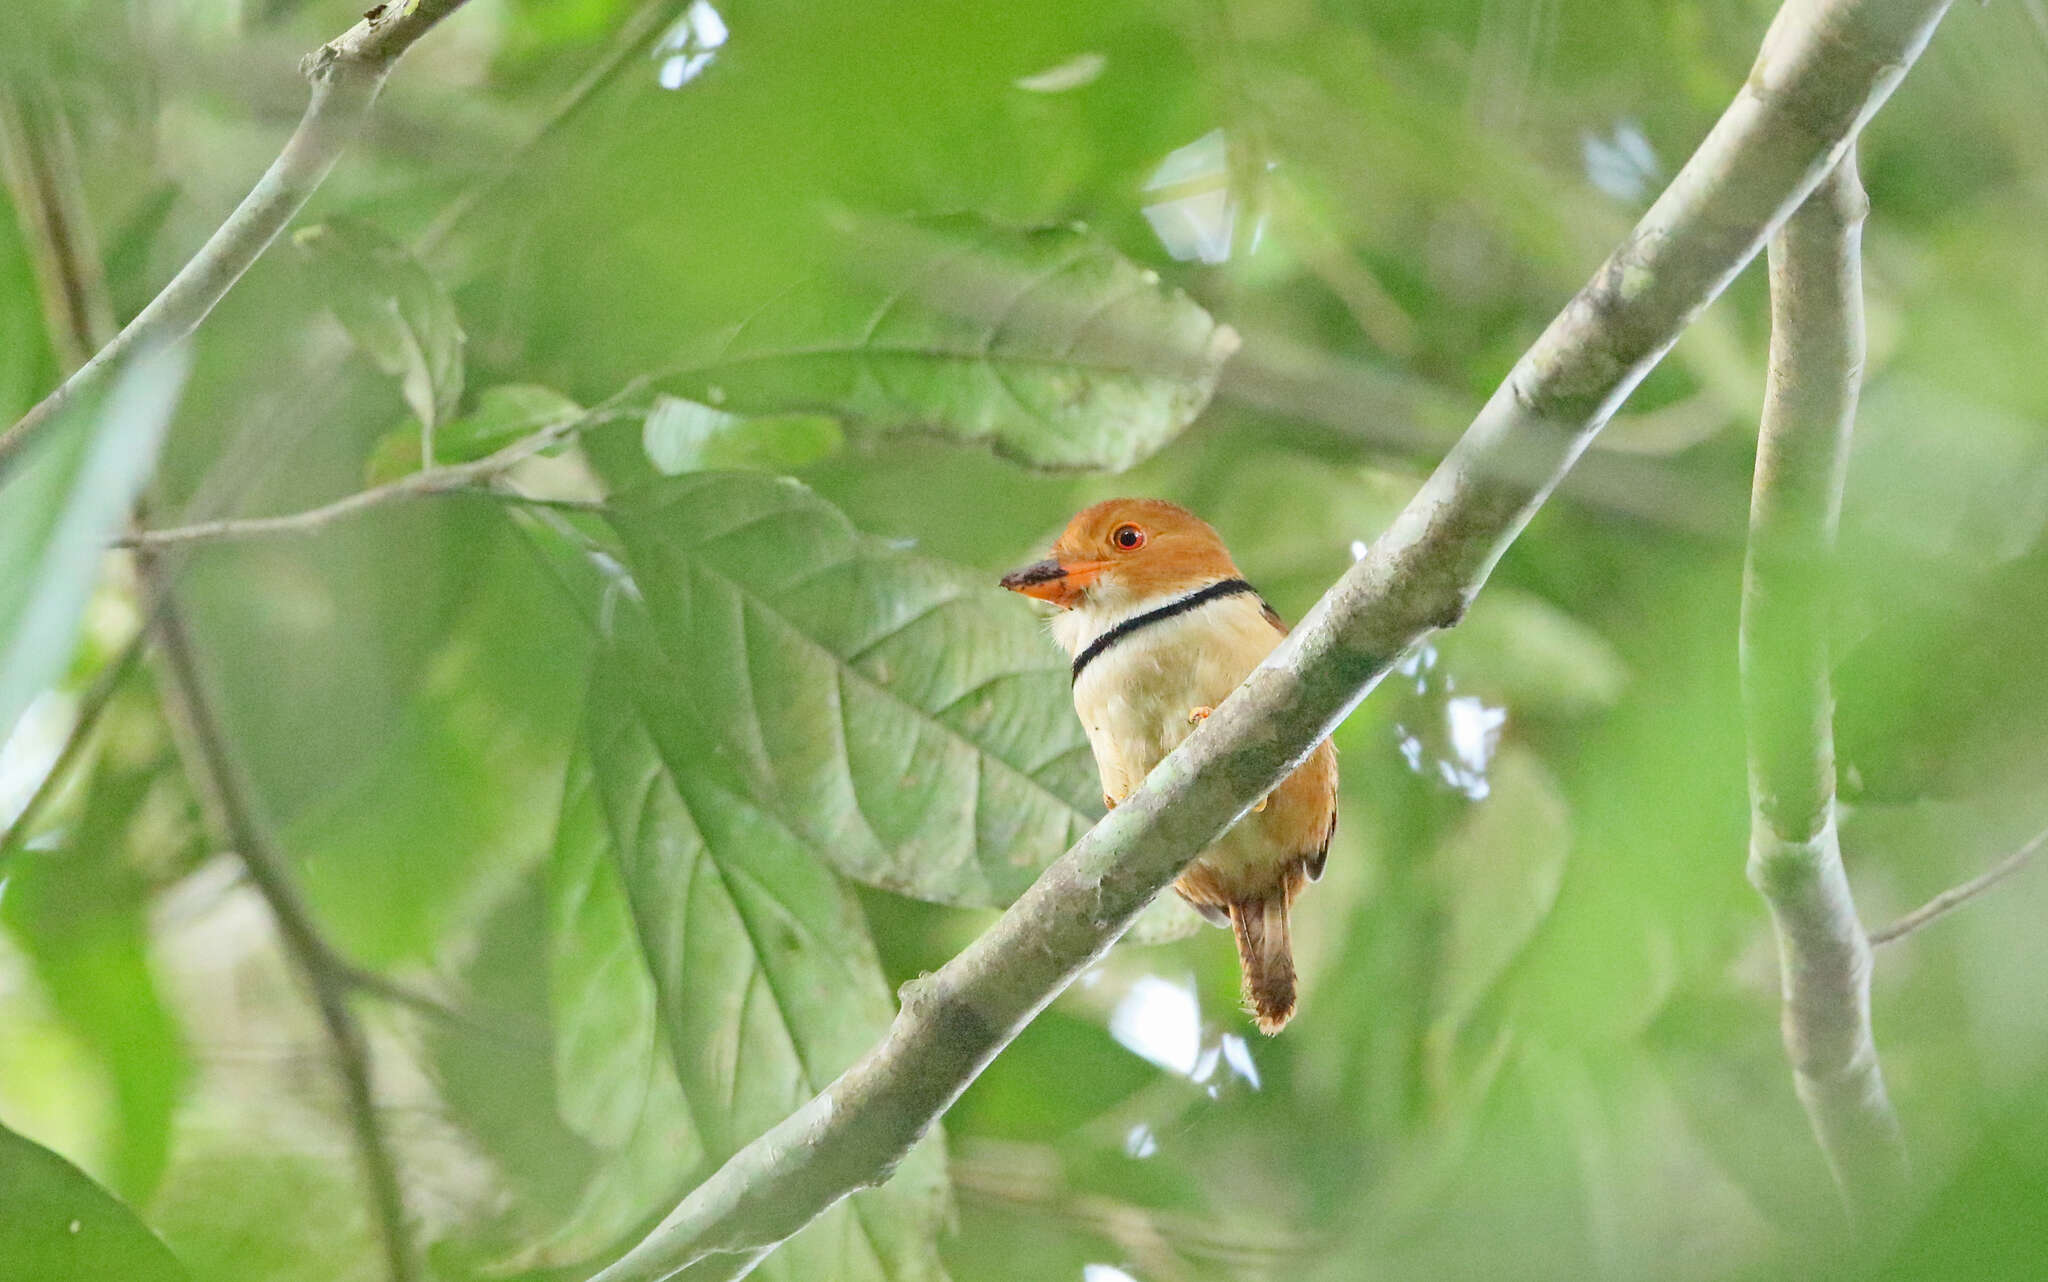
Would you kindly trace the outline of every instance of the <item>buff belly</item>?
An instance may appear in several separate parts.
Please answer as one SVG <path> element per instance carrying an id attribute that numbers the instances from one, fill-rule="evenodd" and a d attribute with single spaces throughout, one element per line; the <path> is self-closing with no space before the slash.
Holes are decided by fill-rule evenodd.
<path id="1" fill-rule="evenodd" d="M 1128 636 L 1092 661 L 1074 687 L 1076 709 L 1093 747 L 1106 800 L 1119 801 L 1136 789 L 1153 767 L 1194 730 L 1190 710 L 1220 705 L 1281 639 L 1256 597 L 1248 594 L 1221 599 Z M 1198 857 L 1220 884 L 1254 889 L 1271 879 L 1271 866 L 1284 854 L 1276 838 L 1283 816 L 1273 807 L 1247 816 Z"/>

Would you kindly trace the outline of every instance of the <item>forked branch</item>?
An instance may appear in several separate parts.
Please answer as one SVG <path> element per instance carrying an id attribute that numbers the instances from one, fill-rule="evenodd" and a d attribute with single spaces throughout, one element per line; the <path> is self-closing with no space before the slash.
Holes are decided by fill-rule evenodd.
<path id="1" fill-rule="evenodd" d="M 301 66 L 313 85 L 307 109 L 281 152 L 232 214 L 162 290 L 117 335 L 11 427 L 0 433 L 0 482 L 7 477 L 24 447 L 74 398 L 100 389 L 136 348 L 166 346 L 190 334 L 300 210 L 359 130 L 394 63 L 416 40 L 467 0 L 393 0 L 374 5 L 354 27 L 308 56 Z"/>
<path id="2" fill-rule="evenodd" d="M 1769 906 L 1780 953 L 1783 1006 L 1781 1029 L 1800 1099 L 1851 1213 L 1866 1222 L 1896 1205 L 1906 1184 L 1905 1149 L 1884 1083 L 1870 1021 L 1870 948 L 1854 906 L 1837 838 L 1828 630 L 1829 574 L 1865 353 L 1859 249 L 1866 204 L 1851 151 L 1772 241 L 1769 251 L 1772 318 L 1769 377 L 1760 430 L 1744 581 L 1740 643 L 1752 814 L 1748 875 Z"/>

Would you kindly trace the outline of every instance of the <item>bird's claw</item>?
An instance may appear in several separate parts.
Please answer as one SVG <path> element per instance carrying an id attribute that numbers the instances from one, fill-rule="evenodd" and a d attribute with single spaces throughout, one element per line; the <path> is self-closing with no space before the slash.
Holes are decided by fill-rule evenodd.
<path id="1" fill-rule="evenodd" d="M 1189 710 L 1188 721 L 1190 725 L 1198 724 L 1208 718 L 1214 711 L 1212 706 L 1203 705 L 1193 707 Z"/>
<path id="2" fill-rule="evenodd" d="M 1261 798 L 1251 809 L 1251 813 L 1261 813 L 1266 809 L 1270 800 L 1270 794 Z"/>
<path id="3" fill-rule="evenodd" d="M 1113 810 L 1117 804 L 1117 799 L 1105 793 L 1103 796 L 1103 801 L 1106 809 Z"/>

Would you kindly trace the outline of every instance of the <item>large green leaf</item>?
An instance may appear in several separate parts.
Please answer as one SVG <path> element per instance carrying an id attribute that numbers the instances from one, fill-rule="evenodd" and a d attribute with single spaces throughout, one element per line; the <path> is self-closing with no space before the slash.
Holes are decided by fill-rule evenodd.
<path id="1" fill-rule="evenodd" d="M 158 448 L 181 389 L 187 366 L 186 352 L 180 347 L 139 356 L 99 404 L 75 402 L 44 434 L 22 466 L 0 485 L 0 741 L 4 739 L 31 698 L 58 676 L 70 659 L 77 626 L 106 548 L 153 469 Z"/>
<path id="2" fill-rule="evenodd" d="M 679 1086 L 657 1015 L 657 991 L 635 926 L 592 763 L 586 751 L 573 758 L 547 878 L 549 982 L 552 992 L 557 1107 L 566 1123 L 601 1155 L 579 1201 L 542 1252 L 542 1257 L 572 1260 L 589 1256 L 679 1195 L 688 1174 L 704 1160 L 704 1149 Z"/>
<path id="3" fill-rule="evenodd" d="M 750 804 L 729 772 L 718 770 L 702 724 L 649 642 L 638 607 L 621 602 L 616 623 L 620 642 L 606 657 L 591 693 L 585 733 L 610 842 L 654 987 L 655 1007 L 691 1117 L 714 1154 L 728 1153 L 824 1087 L 883 1034 L 894 1007 L 857 902 L 775 817 Z M 816 1222 L 771 1258 L 765 1272 L 775 1277 L 899 1280 L 943 1277 L 934 1242 L 946 1203 L 941 1146 L 935 1133 L 911 1153 L 884 1187 L 857 1195 Z M 570 1107 L 590 1122 L 621 1109 L 588 1093 Z M 631 1047 L 632 1029 L 608 1033 Z"/>
<path id="4" fill-rule="evenodd" d="M 795 482 L 741 474 L 699 474 L 647 487 L 621 502 L 612 517 L 652 617 L 657 644 L 676 671 L 690 675 L 688 697 L 752 799 L 777 817 L 813 854 L 865 884 L 939 902 L 968 906 L 1004 906 L 1100 817 L 1099 782 L 1071 704 L 1067 666 L 1025 605 L 964 570 L 860 534 L 835 508 Z M 1189 932 L 1198 920 L 1169 895 L 1141 918 L 1133 937 L 1152 941 Z"/>
<path id="5" fill-rule="evenodd" d="M 989 446 L 1020 462 L 1044 468 L 1122 470 L 1171 441 L 1205 406 L 1238 336 L 1193 301 L 1077 226 L 1013 231 L 959 216 L 914 226 L 865 228 L 849 256 L 863 264 L 863 277 L 831 276 L 803 283 L 686 351 L 672 387 L 719 409 L 742 414 L 820 413 L 877 431 L 922 431 Z"/>
<path id="6" fill-rule="evenodd" d="M 1023 602 L 951 566 L 864 537 L 835 509 L 796 483 L 737 473 L 678 477 L 635 494 L 614 515 L 663 653 L 688 682 L 687 696 L 755 797 L 815 853 L 858 881 L 922 898 L 977 907 L 1007 903 L 1100 814 L 1099 789 L 1070 701 L 1065 666 Z"/>
<path id="7" fill-rule="evenodd" d="M 731 469 L 782 472 L 808 465 L 836 453 L 843 444 L 843 433 L 837 420 L 826 415 L 802 414 L 746 418 L 691 401 L 665 396 L 658 398 L 643 420 L 642 446 L 650 463 L 664 477 L 694 471 Z"/>
<path id="8" fill-rule="evenodd" d="M 134 1213 L 59 1155 L 0 1125 L 0 1282 L 181 1282 L 187 1275 L 174 1257 Z"/>

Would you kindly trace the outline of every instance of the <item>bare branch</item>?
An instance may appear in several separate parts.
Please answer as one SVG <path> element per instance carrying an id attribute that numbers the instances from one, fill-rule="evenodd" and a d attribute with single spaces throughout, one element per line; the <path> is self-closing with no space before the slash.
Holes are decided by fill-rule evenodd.
<path id="1" fill-rule="evenodd" d="M 281 152 L 240 205 L 154 299 L 110 341 L 0 437 L 0 480 L 5 478 L 23 448 L 67 402 L 102 385 L 136 347 L 165 345 L 190 334 L 303 206 L 358 131 L 397 58 L 421 36 L 467 0 L 396 0 L 373 6 L 361 22 L 305 59 L 301 67 L 312 82 L 311 98 L 302 119 Z"/>
<path id="2" fill-rule="evenodd" d="M 115 541 L 117 547 L 156 549 L 186 543 L 235 540 L 282 534 L 311 534 L 343 518 L 389 503 L 472 490 L 545 447 L 548 442 L 529 438 L 483 459 L 468 463 L 430 468 L 308 510 L 275 516 L 216 519 L 177 527 L 136 532 Z"/>
<path id="3" fill-rule="evenodd" d="M 333 522 L 386 504 L 439 495 L 483 492 L 495 497 L 518 499 L 524 497 L 487 489 L 488 484 L 521 463 L 593 426 L 633 413 L 617 407 L 644 386 L 646 379 L 635 379 L 599 405 L 575 415 L 563 417 L 481 459 L 466 463 L 432 467 L 308 510 L 274 516 L 215 519 L 177 527 L 137 531 L 114 542 L 117 547 L 156 549 L 187 543 L 234 540 L 275 535 L 315 533 Z M 533 501 L 555 505 L 582 506 L 546 500 Z"/>
<path id="4" fill-rule="evenodd" d="M 347 1000 L 360 972 L 342 963 L 318 928 L 260 814 L 254 791 L 243 775 L 218 716 L 182 613 L 174 601 L 166 601 L 158 613 L 155 632 L 165 671 L 165 701 L 192 779 L 217 829 L 238 854 L 277 923 L 286 952 L 309 986 L 345 1091 L 345 1108 L 370 1194 L 391 1282 L 412 1282 L 419 1273 L 405 1226 L 402 1191 L 395 1161 L 375 1109 L 369 1044 Z M 145 582 L 162 575 L 161 569 L 145 573 Z"/>
<path id="5" fill-rule="evenodd" d="M 1505 550 L 1619 404 L 1824 176 L 1923 49 L 1946 0 L 1796 0 L 1782 12 L 1748 81 L 1703 144 L 1630 236 L 1521 360 L 1411 504 L 1244 685 L 980 937 L 939 971 L 905 986 L 901 1013 L 878 1045 L 811 1101 L 734 1155 L 629 1253 L 600 1276 L 602 1282 L 653 1282 L 699 1266 L 728 1275 L 743 1269 L 848 1194 L 885 1180 L 896 1163 L 1015 1034 L 1112 943 L 1180 868 L 1291 772 L 1421 636 L 1455 623 Z"/>
<path id="6" fill-rule="evenodd" d="M 2044 829 L 1987 871 L 1968 881 L 1940 893 L 1923 905 L 1868 935 L 1869 944 L 1880 945 L 1892 942 L 1921 928 L 1990 889 L 2024 867 L 2048 842 L 2048 829 Z"/>
<path id="7" fill-rule="evenodd" d="M 1907 1184 L 1907 1161 L 1898 1121 L 1888 1098 L 1870 1023 L 1870 950 L 1853 903 L 1834 822 L 1835 778 L 1828 638 L 1828 582 L 1864 357 L 1860 261 L 1861 230 L 1867 206 L 1851 150 L 1772 242 L 1769 250 L 1772 320 L 1770 369 L 1759 439 L 1743 595 L 1740 646 L 1752 809 L 1748 872 L 1769 906 L 1782 963 L 1782 1032 L 1800 1099 L 1851 1215 L 1867 1223 L 1897 1206 Z"/>

